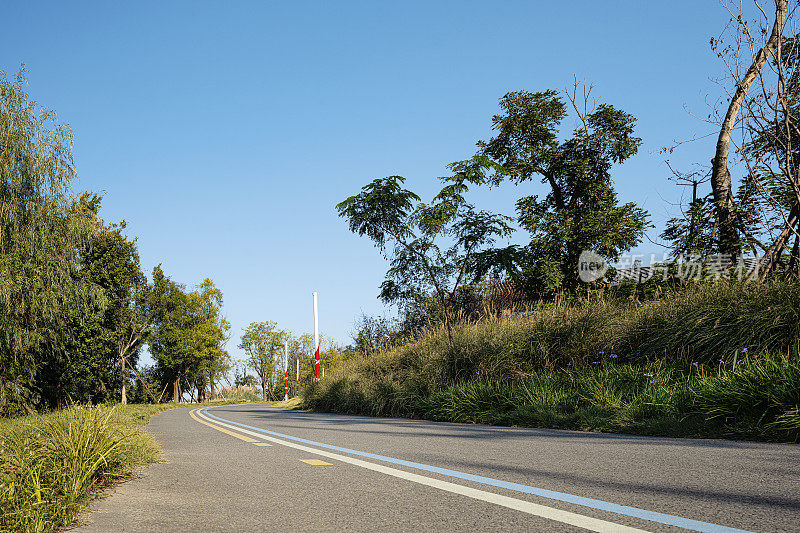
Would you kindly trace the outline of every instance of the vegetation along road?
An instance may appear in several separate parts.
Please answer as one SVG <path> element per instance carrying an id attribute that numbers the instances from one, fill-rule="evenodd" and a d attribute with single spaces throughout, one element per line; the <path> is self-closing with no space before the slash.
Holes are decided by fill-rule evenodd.
<path id="1" fill-rule="evenodd" d="M 190 410 L 176 409 L 152 417 L 149 428 L 163 446 L 166 462 L 150 466 L 141 478 L 119 485 L 111 496 L 96 503 L 79 531 L 196 531 L 249 530 L 384 531 L 409 530 L 464 531 L 483 530 L 502 531 L 793 531 L 800 522 L 800 447 L 770 443 L 659 438 L 538 429 L 513 428 L 327 414 L 276 409 L 263 404 L 242 404 Z"/>

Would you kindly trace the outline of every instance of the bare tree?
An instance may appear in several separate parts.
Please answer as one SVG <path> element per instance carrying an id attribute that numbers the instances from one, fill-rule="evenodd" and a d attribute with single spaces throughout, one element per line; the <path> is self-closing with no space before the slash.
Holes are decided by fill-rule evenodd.
<path id="1" fill-rule="evenodd" d="M 737 255 L 741 253 L 731 175 L 728 168 L 729 149 L 732 132 L 737 123 L 740 111 L 745 106 L 748 93 L 758 77 L 763 83 L 762 70 L 769 59 L 780 53 L 784 28 L 788 10 L 788 0 L 775 0 L 775 12 L 771 31 L 767 34 L 764 23 L 770 19 L 759 2 L 755 0 L 755 5 L 763 16 L 758 26 L 761 31 L 753 32 L 749 23 L 739 10 L 737 14 L 723 1 L 723 5 L 731 15 L 731 21 L 736 24 L 733 36 L 733 43 L 725 46 L 717 52 L 724 61 L 735 84 L 735 90 L 731 98 L 717 138 L 715 155 L 711 161 L 712 166 L 711 181 L 715 210 L 717 229 L 719 236 L 719 252 L 726 254 Z M 748 51 L 752 61 L 745 72 L 741 74 L 743 52 Z M 712 48 L 716 51 L 721 42 L 712 39 Z"/>

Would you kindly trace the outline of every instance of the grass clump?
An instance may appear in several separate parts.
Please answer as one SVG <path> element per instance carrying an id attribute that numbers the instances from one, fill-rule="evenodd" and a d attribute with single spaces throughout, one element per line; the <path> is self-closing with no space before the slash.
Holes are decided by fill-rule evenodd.
<path id="1" fill-rule="evenodd" d="M 537 305 L 524 317 L 506 320 L 493 318 L 456 327 L 451 345 L 443 331 L 436 331 L 415 342 L 373 356 L 352 360 L 303 393 L 306 408 L 373 415 L 419 417 L 452 421 L 693 437 L 722 437 L 787 441 L 800 441 L 800 283 L 778 283 L 759 285 L 716 283 L 662 296 L 661 300 L 646 302 L 610 299 Z"/>
<path id="2" fill-rule="evenodd" d="M 136 467 L 159 460 L 160 450 L 154 439 L 141 428 L 153 414 L 175 408 L 242 403 L 251 399 L 249 395 L 233 393 L 228 397 L 199 404 L 135 404 L 91 407 L 75 406 L 56 412 L 13 419 L 0 419 L 0 532 L 44 532 L 57 530 L 71 525 L 93 494 L 118 480 L 130 477 Z"/>
<path id="3" fill-rule="evenodd" d="M 59 412 L 3 422 L 0 435 L 0 518 L 0 531 L 50 531 L 70 525 L 93 489 L 130 474 L 134 466 L 156 460 L 159 453 L 157 445 L 138 429 L 139 423 L 145 416 L 144 412 L 132 411 L 118 413 L 112 408 L 86 408 L 74 407 Z"/>

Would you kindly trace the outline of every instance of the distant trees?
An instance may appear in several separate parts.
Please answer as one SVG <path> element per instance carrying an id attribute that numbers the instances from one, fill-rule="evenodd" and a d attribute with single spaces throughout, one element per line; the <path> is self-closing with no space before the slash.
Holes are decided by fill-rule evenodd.
<path id="1" fill-rule="evenodd" d="M 181 401 L 184 383 L 195 388 L 198 402 L 205 399 L 208 387 L 214 388 L 215 378 L 229 368 L 229 356 L 224 347 L 230 326 L 221 313 L 223 298 L 221 291 L 216 288 L 212 280 L 206 279 L 192 291 L 186 293 L 182 285 L 170 280 L 166 282 L 162 299 L 163 309 L 149 339 L 150 351 L 156 361 L 156 369 L 164 378 L 172 383 L 172 401 Z"/>
<path id="2" fill-rule="evenodd" d="M 239 385 L 256 386 L 261 388 L 261 395 L 264 400 L 283 399 L 285 371 L 284 342 L 288 349 L 288 364 L 290 391 L 294 390 L 296 369 L 299 362 L 301 388 L 308 386 L 314 378 L 314 336 L 310 333 L 298 334 L 282 329 L 273 321 L 252 321 L 242 332 L 239 347 L 245 354 L 245 358 L 240 360 L 235 372 L 235 383 Z M 355 354 L 353 350 L 340 346 L 320 332 L 320 366 L 330 371 Z M 255 376 L 247 374 L 247 370 L 252 370 Z"/>
<path id="3" fill-rule="evenodd" d="M 288 334 L 277 327 L 277 323 L 271 321 L 267 322 L 252 322 L 248 325 L 240 339 L 239 348 L 245 352 L 246 356 L 245 365 L 256 373 L 261 385 L 263 400 L 275 399 L 272 393 L 276 375 L 283 369 L 284 356 L 283 355 L 284 341 L 288 339 Z"/>

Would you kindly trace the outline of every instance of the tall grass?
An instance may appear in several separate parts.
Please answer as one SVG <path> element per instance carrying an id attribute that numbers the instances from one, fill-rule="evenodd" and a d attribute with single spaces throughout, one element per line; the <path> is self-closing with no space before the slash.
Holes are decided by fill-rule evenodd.
<path id="1" fill-rule="evenodd" d="M 539 305 L 522 318 L 485 320 L 456 327 L 451 345 L 443 331 L 434 331 L 422 340 L 372 356 L 353 360 L 304 392 L 305 405 L 316 409 L 377 415 L 422 417 L 446 420 L 691 436 L 725 436 L 760 439 L 798 440 L 800 380 L 797 361 L 800 350 L 800 284 L 747 285 L 721 283 L 701 286 L 649 302 L 609 299 Z"/>
<path id="2" fill-rule="evenodd" d="M 160 450 L 152 437 L 141 429 L 153 414 L 169 409 L 245 402 L 249 399 L 233 393 L 233 398 L 216 399 L 202 404 L 137 404 L 90 407 L 75 406 L 61 411 L 15 419 L 0 419 L 0 532 L 42 532 L 58 530 L 72 524 L 93 493 L 119 479 L 129 477 L 136 467 L 160 459 Z"/>
<path id="3" fill-rule="evenodd" d="M 134 465 L 154 460 L 159 454 L 157 446 L 134 426 L 124 423 L 111 408 L 80 408 L 76 407 L 47 415 L 3 423 L 0 447 L 0 531 L 50 531 L 69 525 L 84 504 L 92 488 L 127 474 Z"/>
<path id="4" fill-rule="evenodd" d="M 218 393 L 220 399 L 227 402 L 261 402 L 265 400 L 257 393 L 253 387 L 239 385 L 237 386 L 223 387 Z"/>

